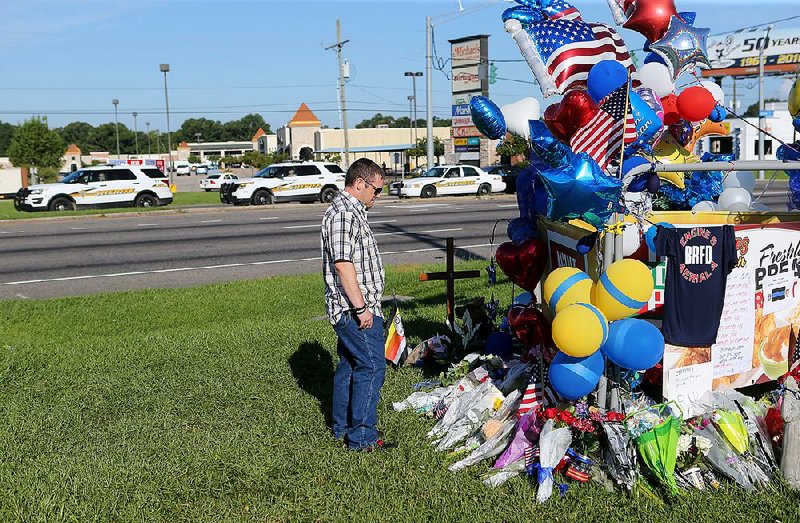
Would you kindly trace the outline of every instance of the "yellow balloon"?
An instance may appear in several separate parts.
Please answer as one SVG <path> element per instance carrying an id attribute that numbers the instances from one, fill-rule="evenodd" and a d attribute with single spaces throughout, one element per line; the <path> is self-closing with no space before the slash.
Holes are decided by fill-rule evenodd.
<path id="1" fill-rule="evenodd" d="M 592 284 L 591 278 L 584 272 L 576 268 L 568 267 L 562 267 L 554 270 L 547 277 L 543 285 L 543 295 L 545 301 L 553 313 L 557 313 L 569 305 L 576 303 L 591 303 L 590 299 Z"/>
<path id="2" fill-rule="evenodd" d="M 591 304 L 576 303 L 568 306 L 556 314 L 552 326 L 553 339 L 557 347 L 566 354 L 573 357 L 584 357 L 589 356 L 595 352 L 605 343 L 608 333 L 608 323 L 606 318 L 600 310 Z"/>
<path id="3" fill-rule="evenodd" d="M 800 113 L 800 78 L 796 79 L 796 80 L 789 93 L 788 100 L 788 109 L 790 113 L 793 117 L 797 117 Z"/>
<path id="4" fill-rule="evenodd" d="M 647 304 L 653 293 L 654 283 L 650 269 L 643 263 L 637 260 L 629 259 L 624 259 L 613 263 L 594 285 L 592 292 L 592 303 L 602 311 L 609 321 L 613 321 L 625 318 L 634 314 Z"/>
<path id="5" fill-rule="evenodd" d="M 659 162 L 667 164 L 675 164 L 698 163 L 700 159 L 692 154 L 678 143 L 669 132 L 665 132 L 660 140 L 653 149 L 653 155 Z M 680 189 L 684 189 L 685 185 L 684 178 L 686 174 L 682 172 L 674 173 L 669 173 L 659 172 L 658 175 L 663 180 L 672 183 Z"/>

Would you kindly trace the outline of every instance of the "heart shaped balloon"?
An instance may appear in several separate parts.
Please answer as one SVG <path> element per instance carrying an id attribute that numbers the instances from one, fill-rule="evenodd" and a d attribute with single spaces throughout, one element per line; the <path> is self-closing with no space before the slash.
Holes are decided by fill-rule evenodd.
<path id="1" fill-rule="evenodd" d="M 518 340 L 528 349 L 537 349 L 541 350 L 552 343 L 552 339 L 551 326 L 550 322 L 540 310 L 533 305 L 523 306 L 516 305 L 510 308 L 508 315 L 508 322 L 511 329 Z"/>
<path id="2" fill-rule="evenodd" d="M 544 242 L 538 239 L 529 239 L 518 245 L 512 242 L 505 242 L 498 246 L 495 256 L 497 263 L 510 280 L 525 290 L 533 292 L 540 281 L 546 265 L 547 257 L 546 246 Z"/>
<path id="3" fill-rule="evenodd" d="M 545 124 L 552 134 L 565 143 L 569 143 L 570 139 L 579 129 L 583 127 L 595 116 L 599 109 L 588 93 L 580 90 L 574 90 L 568 92 L 559 103 L 551 105 L 545 110 L 544 117 Z"/>

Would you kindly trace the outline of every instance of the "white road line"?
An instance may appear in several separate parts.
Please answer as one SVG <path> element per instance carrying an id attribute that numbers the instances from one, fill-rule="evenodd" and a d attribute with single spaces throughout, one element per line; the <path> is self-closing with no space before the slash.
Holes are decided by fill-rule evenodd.
<path id="1" fill-rule="evenodd" d="M 260 220 L 276 220 L 281 218 L 278 216 L 272 216 L 270 217 L 262 217 L 258 219 Z"/>
<path id="2" fill-rule="evenodd" d="M 137 224 L 138 227 L 154 226 L 158 226 L 160 224 L 147 223 L 143 223 L 145 224 Z"/>
<path id="3" fill-rule="evenodd" d="M 500 208 L 515 208 L 519 206 L 516 204 L 498 204 L 497 207 Z"/>
<path id="4" fill-rule="evenodd" d="M 10 231 L 0 231 L 0 234 L 12 234 L 12 232 Z"/>
<path id="5" fill-rule="evenodd" d="M 220 219 L 216 219 L 218 220 L 204 220 L 199 223 L 218 223 L 223 221 Z"/>
<path id="6" fill-rule="evenodd" d="M 309 258 L 269 260 L 256 262 L 227 264 L 191 267 L 186 267 L 145 271 L 137 271 L 121 273 L 86 275 L 45 279 L 30 280 L 9 282 L 4 282 L 3 285 L 20 285 L 61 281 L 68 281 L 99 278 L 108 278 L 150 274 L 155 274 L 199 270 L 210 270 L 223 268 L 266 265 L 286 263 L 297 263 L 303 261 L 314 261 L 321 260 L 321 257 L 307 257 Z M 400 251 L 391 251 L 383 252 L 382 255 L 389 255 L 415 253 L 437 251 L 444 251 L 445 247 L 433 247 L 431 248 L 415 249 Z M 462 246 L 457 246 L 457 249 L 464 249 L 490 246 L 491 244 L 487 243 Z"/>
<path id="7" fill-rule="evenodd" d="M 449 228 L 445 229 L 434 229 L 430 230 L 420 231 L 422 233 L 435 233 L 448 232 L 461 231 L 464 229 L 462 228 Z"/>
<path id="8" fill-rule="evenodd" d="M 369 224 L 372 225 L 376 224 L 393 223 L 397 222 L 396 218 L 395 220 L 385 220 L 369 221 Z"/>
<path id="9" fill-rule="evenodd" d="M 85 230 L 90 229 L 87 227 L 71 227 L 71 230 Z"/>
<path id="10" fill-rule="evenodd" d="M 369 213 L 369 215 L 379 214 L 383 214 L 382 213 L 381 211 L 374 211 L 370 210 Z"/>
<path id="11" fill-rule="evenodd" d="M 288 226 L 284 226 L 281 228 L 286 229 L 294 229 L 313 228 L 317 228 L 321 227 L 321 224 L 312 224 L 310 225 L 306 225 Z"/>

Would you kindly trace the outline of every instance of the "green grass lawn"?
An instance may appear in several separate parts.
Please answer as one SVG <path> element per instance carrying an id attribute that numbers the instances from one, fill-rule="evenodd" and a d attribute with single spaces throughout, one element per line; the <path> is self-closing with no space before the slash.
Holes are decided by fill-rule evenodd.
<path id="1" fill-rule="evenodd" d="M 198 205 L 221 205 L 218 192 L 179 192 L 174 195 L 174 200 L 172 204 L 160 207 L 144 209 L 137 209 L 129 207 L 121 208 L 96 209 L 60 212 L 45 211 L 41 212 L 22 212 L 15 210 L 12 200 L 0 200 L 0 220 L 40 218 L 50 216 L 72 216 L 138 212 L 157 212 L 167 210 L 172 210 L 182 207 Z"/>
<path id="2" fill-rule="evenodd" d="M 567 496 L 540 506 L 535 503 L 535 486 L 519 478 L 494 491 L 483 486 L 477 476 L 489 466 L 483 463 L 454 475 L 445 469 L 455 458 L 434 451 L 424 436 L 432 423 L 411 413 L 394 413 L 390 404 L 407 396 L 421 376 L 419 369 L 388 370 L 379 413 L 385 437 L 401 446 L 387 454 L 355 454 L 344 450 L 331 439 L 326 423 L 335 358 L 335 336 L 323 313 L 321 276 L 310 275 L 173 290 L 153 290 L 40 301 L 7 301 L 0 303 L 0 521 L 97 522 L 303 521 L 392 522 L 576 521 L 665 522 L 713 521 L 738 522 L 797 521 L 800 496 L 778 485 L 754 495 L 730 486 L 714 494 L 694 493 L 681 500 L 664 504 L 605 491 L 597 485 L 572 486 Z M 418 267 L 388 270 L 388 291 L 416 298 L 403 306 L 406 330 L 415 342 L 444 328 L 443 282 L 417 282 Z M 460 297 L 490 296 L 482 278 L 457 283 Z M 494 287 L 505 306 L 512 296 L 508 283 Z M 459 268 L 482 268 L 486 262 L 461 263 Z"/>

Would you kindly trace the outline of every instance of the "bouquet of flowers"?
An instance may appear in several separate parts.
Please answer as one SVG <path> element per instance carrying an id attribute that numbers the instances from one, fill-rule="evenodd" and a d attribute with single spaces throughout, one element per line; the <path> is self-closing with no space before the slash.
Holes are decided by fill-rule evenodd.
<path id="1" fill-rule="evenodd" d="M 566 453 L 572 440 L 570 429 L 566 427 L 556 428 L 554 420 L 550 419 L 545 424 L 540 435 L 539 446 L 539 462 L 535 466 L 537 473 L 537 481 L 539 486 L 537 492 L 537 502 L 544 503 L 550 497 L 555 483 L 554 470 Z"/>
<path id="2" fill-rule="evenodd" d="M 684 433 L 679 436 L 677 447 L 676 480 L 681 487 L 688 488 L 695 488 L 702 491 L 705 487 L 703 479 L 703 472 L 706 468 L 703 464 L 703 459 L 710 452 L 712 445 L 711 440 L 705 437 L 689 433 Z"/>
<path id="3" fill-rule="evenodd" d="M 741 460 L 734 450 L 730 447 L 708 418 L 702 420 L 694 427 L 693 434 L 703 437 L 711 441 L 711 446 L 706 457 L 709 463 L 719 472 L 747 490 L 754 491 L 755 487 L 749 476 L 745 467 Z"/>
<path id="4" fill-rule="evenodd" d="M 660 404 L 651 406 L 631 414 L 626 418 L 625 424 L 629 432 L 634 439 L 643 462 L 670 494 L 676 495 L 680 493 L 675 477 L 675 469 L 677 458 L 677 445 L 680 433 L 681 417 L 672 414 L 669 404 Z"/>
<path id="5" fill-rule="evenodd" d="M 622 422 L 624 416 L 619 413 L 609 413 L 608 420 L 601 425 L 606 436 L 605 443 L 602 447 L 601 456 L 611 477 L 620 485 L 625 487 L 629 492 L 633 490 L 637 476 L 637 467 L 636 450 L 631 437 Z"/>
<path id="6" fill-rule="evenodd" d="M 519 420 L 511 443 L 497 460 L 494 466 L 495 469 L 504 469 L 510 465 L 522 459 L 526 449 L 535 445 L 538 441 L 541 428 L 543 422 L 537 410 L 532 409 L 522 416 Z"/>

